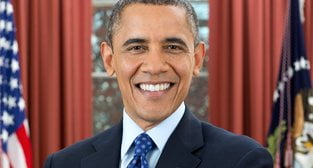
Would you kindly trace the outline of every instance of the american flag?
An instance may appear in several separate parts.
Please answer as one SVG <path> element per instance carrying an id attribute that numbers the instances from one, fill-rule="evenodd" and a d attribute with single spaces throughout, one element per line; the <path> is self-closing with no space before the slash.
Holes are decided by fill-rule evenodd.
<path id="1" fill-rule="evenodd" d="M 285 30 L 282 49 L 281 62 L 277 86 L 274 92 L 272 118 L 268 139 L 268 149 L 272 155 L 275 162 L 275 168 L 313 168 L 313 91 L 311 88 L 310 72 L 309 71 L 311 67 L 306 55 L 304 39 L 304 35 L 300 19 L 299 0 L 289 0 L 287 11 Z"/>
<path id="2" fill-rule="evenodd" d="M 20 78 L 20 68 L 18 58 L 18 45 L 16 40 L 14 23 L 13 18 L 13 7 L 10 0 L 0 0 L 0 168 L 28 168 L 32 167 L 31 158 L 31 150 L 28 124 L 25 113 L 25 103 L 22 94 L 22 88 Z"/>

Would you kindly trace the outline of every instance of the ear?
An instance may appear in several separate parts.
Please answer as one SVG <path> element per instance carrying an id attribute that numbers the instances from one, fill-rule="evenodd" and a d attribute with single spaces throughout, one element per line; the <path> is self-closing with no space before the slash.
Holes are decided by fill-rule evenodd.
<path id="1" fill-rule="evenodd" d="M 109 43 L 103 42 L 101 44 L 101 54 L 104 66 L 108 75 L 111 76 L 113 76 L 115 72 L 113 64 L 113 52 L 112 48 L 107 44 Z"/>
<path id="2" fill-rule="evenodd" d="M 198 76 L 200 72 L 201 67 L 202 67 L 205 56 L 205 53 L 206 51 L 204 42 L 200 42 L 196 47 L 195 49 L 195 53 L 194 57 L 195 59 L 195 63 L 193 71 L 193 75 L 196 76 Z"/>

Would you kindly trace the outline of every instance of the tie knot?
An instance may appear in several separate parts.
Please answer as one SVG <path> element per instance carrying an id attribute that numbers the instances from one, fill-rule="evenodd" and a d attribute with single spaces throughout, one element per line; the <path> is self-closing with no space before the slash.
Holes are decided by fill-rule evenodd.
<path id="1" fill-rule="evenodd" d="M 138 135 L 134 141 L 135 145 L 135 156 L 145 156 L 149 151 L 153 149 L 154 145 L 155 145 L 153 141 L 150 137 L 150 136 L 145 133 L 141 133 L 143 134 Z"/>

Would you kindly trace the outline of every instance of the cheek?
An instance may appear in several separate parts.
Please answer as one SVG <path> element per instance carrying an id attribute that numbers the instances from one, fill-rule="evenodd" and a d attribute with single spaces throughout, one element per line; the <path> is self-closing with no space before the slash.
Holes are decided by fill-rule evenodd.
<path id="1" fill-rule="evenodd" d="M 179 76 L 180 80 L 178 87 L 178 92 L 180 93 L 179 95 L 184 97 L 188 92 L 191 82 L 193 74 L 193 67 L 192 60 L 187 58 L 186 59 L 182 59 L 179 61 L 176 60 L 172 66 L 177 75 Z"/>
<path id="2" fill-rule="evenodd" d="M 125 77 L 126 76 L 130 77 L 134 75 L 136 72 L 138 68 L 138 66 L 141 64 L 137 61 L 135 61 L 131 59 L 123 58 L 125 59 L 116 59 L 116 63 L 115 61 L 116 67 L 115 65 L 116 69 L 116 73 L 117 71 L 118 75 L 120 75 Z"/>
<path id="3" fill-rule="evenodd" d="M 132 60 L 126 59 L 116 59 L 115 65 L 115 69 L 118 82 L 121 90 L 128 91 L 126 90 L 131 91 L 129 90 L 132 84 L 132 80 L 136 73 L 140 65 L 141 64 L 137 62 Z"/>
<path id="4" fill-rule="evenodd" d="M 192 77 L 193 68 L 194 64 L 193 66 L 193 60 L 189 58 L 191 57 L 186 56 L 184 59 L 175 59 L 171 60 L 171 63 L 170 63 L 172 67 L 179 77 L 184 79 L 185 80 L 191 77 Z"/>

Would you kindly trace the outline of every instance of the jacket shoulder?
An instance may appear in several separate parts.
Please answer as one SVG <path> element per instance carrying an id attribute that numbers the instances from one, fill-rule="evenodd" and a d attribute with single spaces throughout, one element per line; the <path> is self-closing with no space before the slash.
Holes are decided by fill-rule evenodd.
<path id="1" fill-rule="evenodd" d="M 271 156 L 266 149 L 253 139 L 243 135 L 238 135 L 212 125 L 211 124 L 202 122 L 202 130 L 204 142 L 204 146 L 200 153 L 204 165 L 205 163 L 211 161 L 210 165 L 218 167 L 221 165 L 225 165 L 225 167 L 255 167 L 259 166 L 264 167 L 272 167 L 272 160 Z"/>
<path id="2" fill-rule="evenodd" d="M 46 168 L 54 168 L 59 167 L 57 168 L 68 167 L 80 167 L 80 163 L 82 159 L 95 152 L 97 147 L 97 142 L 101 141 L 105 141 L 107 137 L 110 137 L 113 133 L 117 131 L 117 126 L 115 126 L 111 128 L 94 136 L 80 141 L 74 144 L 64 148 L 59 151 L 49 155 L 45 161 L 44 166 Z"/>
<path id="3" fill-rule="evenodd" d="M 215 126 L 208 123 L 202 122 L 202 127 L 204 139 L 205 142 L 216 145 L 225 147 L 229 147 L 233 148 L 238 147 L 242 150 L 241 146 L 244 146 L 244 148 L 249 148 L 262 147 L 260 144 L 251 138 L 247 136 L 242 135 L 238 135 L 221 128 Z"/>

